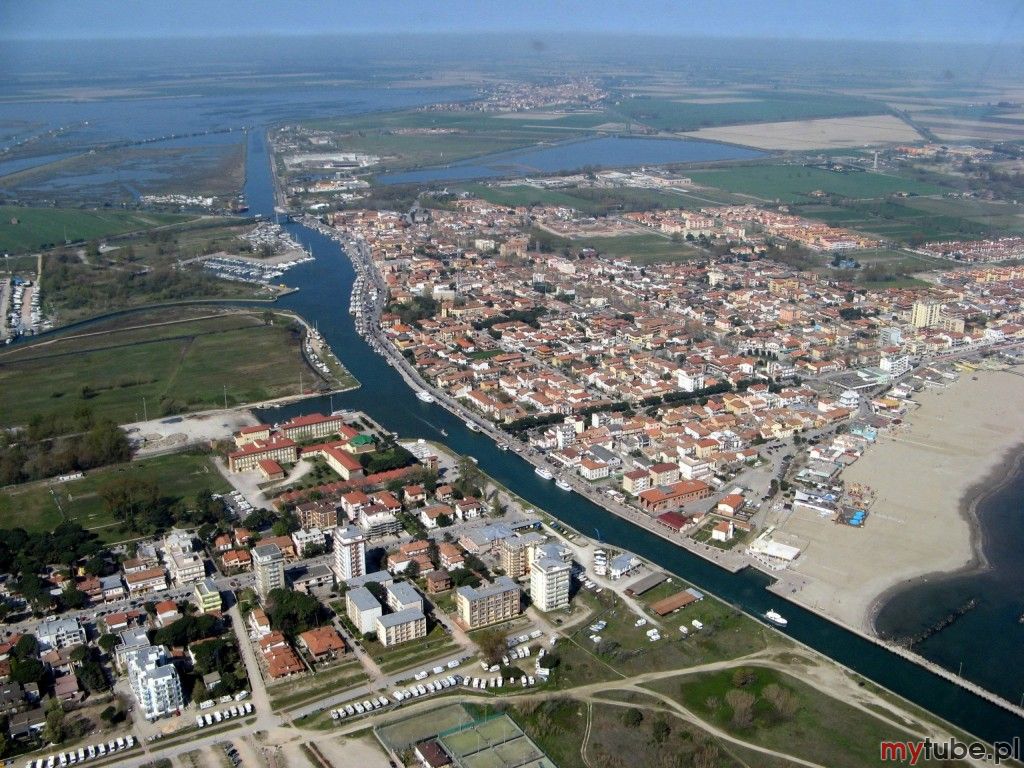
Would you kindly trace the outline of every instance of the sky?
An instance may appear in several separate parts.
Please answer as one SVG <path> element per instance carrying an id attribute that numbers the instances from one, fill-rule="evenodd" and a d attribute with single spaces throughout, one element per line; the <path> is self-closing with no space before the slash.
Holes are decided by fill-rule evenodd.
<path id="1" fill-rule="evenodd" d="M 902 40 L 920 42 L 1020 43 L 1024 38 L 1024 0 L 644 0 L 348 0 L 23 0 L 0 0 L 0 39 L 54 40 L 84 38 L 139 38 L 237 36 L 264 34 L 422 33 L 453 32 L 606 33 L 730 37 L 872 40 Z"/>

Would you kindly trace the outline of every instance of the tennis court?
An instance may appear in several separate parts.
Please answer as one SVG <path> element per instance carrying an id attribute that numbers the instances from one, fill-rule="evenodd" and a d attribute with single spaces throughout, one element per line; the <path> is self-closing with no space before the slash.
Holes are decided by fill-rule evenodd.
<path id="1" fill-rule="evenodd" d="M 440 733 L 438 739 L 460 768 L 556 768 L 555 764 L 529 739 L 512 719 L 503 714 L 485 720 L 458 726 L 445 733 Z"/>

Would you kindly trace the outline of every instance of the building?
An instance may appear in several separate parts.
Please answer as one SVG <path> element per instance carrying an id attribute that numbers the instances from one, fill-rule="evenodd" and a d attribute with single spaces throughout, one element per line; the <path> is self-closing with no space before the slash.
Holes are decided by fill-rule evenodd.
<path id="1" fill-rule="evenodd" d="M 130 685 L 143 714 L 148 720 L 155 720 L 161 717 L 177 714 L 184 705 L 182 690 L 177 671 L 170 661 L 170 656 L 165 647 L 148 645 L 137 649 L 127 655 L 125 660 Z"/>
<path id="2" fill-rule="evenodd" d="M 166 590 L 167 584 L 165 570 L 161 567 L 154 567 L 125 574 L 125 580 L 129 593 L 133 597 L 144 595 Z"/>
<path id="3" fill-rule="evenodd" d="M 571 565 L 561 560 L 545 557 L 534 562 L 530 570 L 530 594 L 533 605 L 542 611 L 549 611 L 567 607 L 569 603 L 569 595 L 571 575 Z"/>
<path id="4" fill-rule="evenodd" d="M 43 621 L 38 625 L 35 634 L 40 650 L 62 649 L 68 647 L 85 643 L 87 638 L 85 630 L 77 619 L 71 618 L 51 618 Z"/>
<path id="5" fill-rule="evenodd" d="M 652 488 L 639 494 L 639 498 L 642 508 L 649 512 L 661 512 L 678 508 L 690 502 L 710 497 L 711 490 L 710 486 L 701 480 L 684 480 L 667 486 L 660 486 Z"/>
<path id="6" fill-rule="evenodd" d="M 916 300 L 912 306 L 911 319 L 911 324 L 917 329 L 937 327 L 940 323 L 941 315 L 941 303 L 931 300 Z"/>
<path id="7" fill-rule="evenodd" d="M 325 550 L 326 536 L 324 532 L 318 528 L 302 528 L 292 532 L 291 536 L 295 551 L 298 558 L 312 557 L 314 552 L 320 555 Z"/>
<path id="8" fill-rule="evenodd" d="M 410 609 L 416 609 L 422 612 L 423 608 L 423 601 L 420 595 L 414 587 L 409 582 L 396 582 L 386 588 L 386 598 L 388 607 L 395 612 L 399 612 Z"/>
<path id="9" fill-rule="evenodd" d="M 296 417 L 279 425 L 278 430 L 284 437 L 294 441 L 323 438 L 339 433 L 344 426 L 344 419 L 339 416 L 325 416 L 318 413 Z"/>
<path id="10" fill-rule="evenodd" d="M 296 506 L 295 514 L 301 528 L 305 529 L 318 528 L 322 530 L 330 530 L 338 525 L 338 508 L 335 503 L 324 501 L 309 502 Z"/>
<path id="11" fill-rule="evenodd" d="M 375 627 L 378 640 L 383 646 L 387 647 L 407 642 L 425 637 L 427 633 L 425 617 L 421 609 L 410 608 L 402 611 L 376 617 Z"/>
<path id="12" fill-rule="evenodd" d="M 298 635 L 298 644 L 307 651 L 314 662 L 323 662 L 345 652 L 346 648 L 343 638 L 333 627 L 326 626 L 309 630 Z"/>
<path id="13" fill-rule="evenodd" d="M 334 562 L 336 574 L 339 580 L 346 581 L 366 574 L 366 539 L 361 529 L 355 526 L 339 527 L 334 528 Z"/>
<path id="14" fill-rule="evenodd" d="M 733 538 L 734 534 L 734 526 L 732 521 L 721 521 L 714 525 L 711 532 L 711 538 L 716 541 L 727 542 Z"/>
<path id="15" fill-rule="evenodd" d="M 284 571 L 284 555 L 280 547 L 275 544 L 265 544 L 255 547 L 252 551 L 255 575 L 255 587 L 257 593 L 264 602 L 272 590 L 286 587 Z"/>
<path id="16" fill-rule="evenodd" d="M 522 535 L 505 538 L 500 541 L 499 548 L 501 566 L 504 573 L 512 578 L 519 578 L 527 573 L 530 563 L 530 548 L 544 542 L 546 537 L 538 532 L 528 532 Z"/>
<path id="17" fill-rule="evenodd" d="M 360 510 L 358 521 L 359 526 L 369 538 L 374 538 L 398 534 L 403 529 L 396 515 L 388 511 L 385 507 L 378 505 L 373 505 Z"/>
<path id="18" fill-rule="evenodd" d="M 290 463 L 297 462 L 299 455 L 298 445 L 294 440 L 284 437 L 275 436 L 265 440 L 256 440 L 244 445 L 228 455 L 229 470 L 233 472 L 241 472 L 256 469 L 261 461 L 270 459 L 277 462 Z"/>
<path id="19" fill-rule="evenodd" d="M 346 614 L 359 633 L 365 634 L 375 631 L 375 620 L 383 614 L 381 605 L 373 594 L 366 587 L 360 587 L 348 590 L 345 595 L 346 603 Z"/>
<path id="20" fill-rule="evenodd" d="M 456 590 L 456 606 L 459 617 L 465 628 L 472 629 L 512 619 L 521 613 L 520 589 L 509 576 L 500 576 L 491 584 L 486 584 L 476 588 L 466 586 Z"/>
<path id="21" fill-rule="evenodd" d="M 450 574 L 447 570 L 442 569 L 430 572 L 425 577 L 428 594 L 437 594 L 446 591 L 452 587 L 452 582 Z"/>
<path id="22" fill-rule="evenodd" d="M 194 590 L 197 603 L 199 610 L 203 613 L 219 613 L 222 609 L 222 600 L 220 592 L 214 580 L 207 578 L 196 585 Z"/>

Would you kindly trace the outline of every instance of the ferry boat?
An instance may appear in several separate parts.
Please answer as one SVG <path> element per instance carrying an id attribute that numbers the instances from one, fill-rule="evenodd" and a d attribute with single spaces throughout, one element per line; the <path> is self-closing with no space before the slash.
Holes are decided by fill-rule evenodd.
<path id="1" fill-rule="evenodd" d="M 435 398 L 429 393 L 423 390 L 416 391 L 416 397 L 423 402 L 427 403 L 431 403 L 435 402 Z"/>
<path id="2" fill-rule="evenodd" d="M 549 480 L 553 479 L 553 475 L 550 471 L 546 469 L 538 466 L 535 470 L 535 474 L 544 479 Z"/>
<path id="3" fill-rule="evenodd" d="M 786 619 L 780 614 L 774 610 L 770 610 L 765 613 L 765 618 L 772 623 L 778 626 L 784 626 L 788 625 L 788 620 Z"/>
<path id="4" fill-rule="evenodd" d="M 479 426 L 476 423 L 469 420 L 465 420 L 465 426 L 469 429 L 474 432 L 480 432 L 481 430 Z"/>
<path id="5" fill-rule="evenodd" d="M 573 487 L 565 480 L 560 478 L 556 482 L 556 486 L 560 489 L 564 491 L 571 492 Z"/>
<path id="6" fill-rule="evenodd" d="M 497 443 L 497 448 L 502 451 L 508 451 L 510 446 L 506 443 Z"/>

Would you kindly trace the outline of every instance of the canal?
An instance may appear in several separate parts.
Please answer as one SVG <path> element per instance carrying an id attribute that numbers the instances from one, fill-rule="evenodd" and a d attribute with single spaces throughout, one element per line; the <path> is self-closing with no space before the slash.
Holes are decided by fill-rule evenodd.
<path id="1" fill-rule="evenodd" d="M 279 300 L 279 306 L 297 312 L 316 325 L 341 360 L 363 385 L 358 389 L 328 398 L 314 398 L 267 413 L 272 422 L 305 413 L 343 408 L 360 409 L 404 437 L 422 437 L 444 442 L 456 451 L 474 456 L 483 470 L 529 502 L 585 534 L 637 554 L 752 615 L 761 615 L 769 609 L 776 609 L 790 620 L 784 633 L 989 742 L 1008 738 L 1024 733 L 1024 721 L 996 705 L 826 619 L 765 591 L 770 577 L 750 568 L 733 575 L 649 532 L 639 528 L 575 494 L 567 494 L 534 474 L 532 466 L 510 451 L 499 451 L 491 440 L 466 428 L 463 422 L 438 405 L 420 402 L 396 370 L 374 352 L 356 332 L 353 318 L 348 311 L 355 269 L 335 241 L 294 221 L 285 225 L 294 237 L 312 250 L 317 259 L 289 270 L 286 281 L 300 290 Z M 249 138 L 248 169 L 245 194 L 252 211 L 273 216 L 274 198 L 267 153 L 261 132 L 252 131 Z"/>

